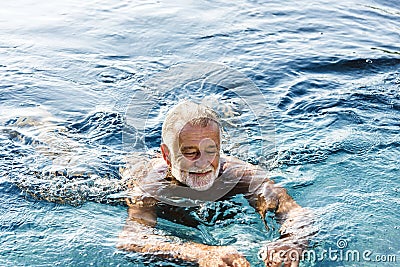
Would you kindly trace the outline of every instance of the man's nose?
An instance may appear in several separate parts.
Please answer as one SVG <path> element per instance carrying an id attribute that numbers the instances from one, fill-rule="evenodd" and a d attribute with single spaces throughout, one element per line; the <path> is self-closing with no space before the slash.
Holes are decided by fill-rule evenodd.
<path id="1" fill-rule="evenodd" d="M 211 165 L 211 161 L 207 154 L 203 152 L 204 153 L 200 153 L 199 158 L 195 160 L 195 162 L 194 163 L 197 168 L 204 169 L 209 166 Z"/>

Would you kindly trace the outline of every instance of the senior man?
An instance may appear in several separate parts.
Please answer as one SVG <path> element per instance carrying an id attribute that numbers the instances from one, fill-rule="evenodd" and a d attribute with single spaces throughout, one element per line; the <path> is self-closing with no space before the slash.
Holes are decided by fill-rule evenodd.
<path id="1" fill-rule="evenodd" d="M 311 222 L 309 214 L 292 199 L 283 188 L 278 186 L 266 177 L 266 172 L 260 168 L 233 157 L 221 155 L 221 125 L 217 115 L 211 108 L 189 101 L 183 101 L 169 111 L 163 124 L 161 150 L 162 156 L 144 162 L 132 164 L 120 173 L 129 184 L 128 211 L 128 219 L 117 244 L 120 249 L 197 263 L 201 266 L 251 266 L 245 257 L 233 248 L 228 246 L 213 246 L 187 241 L 174 237 L 161 235 L 155 228 L 159 216 L 173 221 L 191 226 L 196 226 L 196 221 L 187 214 L 188 210 L 179 206 L 195 206 L 203 202 L 225 199 L 242 193 L 260 214 L 264 224 L 267 211 L 273 211 L 280 226 L 280 239 L 272 241 L 262 248 L 259 254 L 267 266 L 298 266 L 302 250 L 307 246 L 307 239 Z"/>

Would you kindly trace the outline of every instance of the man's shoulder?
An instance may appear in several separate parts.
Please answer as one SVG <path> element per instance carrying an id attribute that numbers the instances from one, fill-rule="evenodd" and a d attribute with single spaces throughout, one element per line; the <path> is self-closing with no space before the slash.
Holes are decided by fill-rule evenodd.
<path id="1" fill-rule="evenodd" d="M 161 158 L 157 157 L 153 158 L 140 157 L 136 156 L 133 156 L 126 159 L 125 166 L 122 168 L 120 168 L 120 174 L 123 180 L 134 180 L 141 179 L 146 176 L 151 172 L 165 172 L 167 168 L 165 161 Z"/>
<path id="2" fill-rule="evenodd" d="M 237 170 L 241 169 L 244 170 L 248 170 L 258 168 L 258 167 L 254 165 L 244 161 L 234 156 L 222 155 L 221 158 L 221 166 L 223 169 L 223 171 L 228 171 L 233 169 Z"/>
<path id="3" fill-rule="evenodd" d="M 266 170 L 257 165 L 252 164 L 242 160 L 236 157 L 230 156 L 221 156 L 222 161 L 221 164 L 221 175 L 225 176 L 234 177 L 240 177 L 242 181 L 250 181 L 256 179 L 254 178 L 260 179 L 264 179 L 268 176 Z"/>

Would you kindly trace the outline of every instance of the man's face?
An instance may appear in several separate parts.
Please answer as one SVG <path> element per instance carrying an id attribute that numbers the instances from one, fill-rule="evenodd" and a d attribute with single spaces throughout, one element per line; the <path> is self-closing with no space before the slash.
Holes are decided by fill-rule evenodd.
<path id="1" fill-rule="evenodd" d="M 195 126 L 187 123 L 181 130 L 178 136 L 178 141 L 171 154 L 171 163 L 172 175 L 181 182 L 196 190 L 201 191 L 209 189 L 213 184 L 219 172 L 220 146 L 220 132 L 218 124 L 212 121 L 205 127 Z"/>

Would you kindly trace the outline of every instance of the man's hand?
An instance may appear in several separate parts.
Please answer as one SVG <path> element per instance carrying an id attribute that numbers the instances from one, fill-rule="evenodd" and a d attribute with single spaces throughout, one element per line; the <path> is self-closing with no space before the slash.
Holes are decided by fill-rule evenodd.
<path id="1" fill-rule="evenodd" d="M 260 250 L 259 255 L 264 262 L 265 266 L 278 267 L 282 266 L 282 262 L 284 267 L 298 267 L 300 261 L 302 257 L 303 247 L 290 241 L 283 239 L 281 239 L 276 241 L 272 242 L 265 246 Z"/>
<path id="2" fill-rule="evenodd" d="M 226 247 L 208 247 L 205 252 L 204 257 L 201 257 L 198 262 L 200 267 L 216 267 L 214 266 L 223 267 L 250 267 L 250 263 L 240 254 L 232 248 Z"/>

